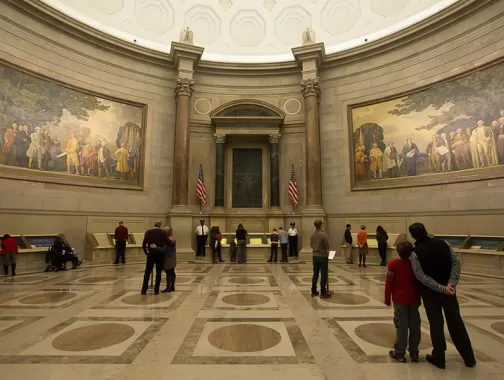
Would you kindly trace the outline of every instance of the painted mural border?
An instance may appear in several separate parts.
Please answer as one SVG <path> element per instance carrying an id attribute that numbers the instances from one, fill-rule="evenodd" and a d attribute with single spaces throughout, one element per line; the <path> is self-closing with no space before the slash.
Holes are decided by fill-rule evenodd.
<path id="1" fill-rule="evenodd" d="M 348 145 L 347 150 L 350 160 L 350 191 L 354 192 L 384 190 L 411 188 L 429 186 L 439 186 L 458 183 L 481 181 L 504 178 L 504 166 L 491 167 L 485 168 L 479 168 L 476 173 L 472 174 L 467 169 L 456 172 L 446 173 L 438 173 L 440 180 L 431 178 L 423 179 L 420 177 L 400 177 L 400 182 L 392 184 L 388 183 L 379 184 L 381 181 L 367 185 L 357 185 L 355 175 L 355 153 L 353 143 L 353 120 L 352 113 L 353 109 L 376 104 L 396 99 L 440 86 L 450 82 L 470 75 L 476 72 L 504 63 L 504 56 L 497 59 L 474 68 L 422 86 L 413 89 L 398 93 L 357 103 L 347 105 L 347 137 Z"/>
<path id="2" fill-rule="evenodd" d="M 89 183 L 62 178 L 55 178 L 45 177 L 41 175 L 32 177 L 20 174 L 11 173 L 7 173 L 3 170 L 0 170 L 0 178 L 31 182 L 75 186 L 87 188 L 110 189 L 138 191 L 143 191 L 145 182 L 146 137 L 146 130 L 148 114 L 148 105 L 145 103 L 140 103 L 107 95 L 67 83 L 63 81 L 52 78 L 48 76 L 28 69 L 3 59 L 0 59 L 0 64 L 4 65 L 21 72 L 66 88 L 86 94 L 122 104 L 138 107 L 142 109 L 141 132 L 141 153 L 139 162 L 140 169 L 138 185 L 128 185 L 101 183 Z"/>

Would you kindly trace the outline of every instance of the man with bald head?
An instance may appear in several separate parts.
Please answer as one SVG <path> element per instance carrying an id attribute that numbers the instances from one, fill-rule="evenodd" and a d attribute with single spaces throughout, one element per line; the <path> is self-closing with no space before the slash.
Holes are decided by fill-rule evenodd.
<path id="1" fill-rule="evenodd" d="M 159 294 L 161 279 L 164 262 L 166 247 L 172 243 L 167 232 L 161 228 L 162 222 L 159 220 L 155 222 L 154 227 L 145 233 L 142 246 L 147 258 L 146 266 L 144 276 L 143 284 L 141 292 L 142 295 L 146 295 L 148 288 L 148 283 L 155 264 L 156 267 L 156 277 L 154 291 L 155 296 Z"/>

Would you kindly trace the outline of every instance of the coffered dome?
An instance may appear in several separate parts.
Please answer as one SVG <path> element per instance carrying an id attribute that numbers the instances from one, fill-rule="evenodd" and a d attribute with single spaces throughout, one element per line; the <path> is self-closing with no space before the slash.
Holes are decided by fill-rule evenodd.
<path id="1" fill-rule="evenodd" d="M 242 62 L 278 62 L 292 60 L 291 48 L 302 45 L 302 31 L 308 28 L 313 29 L 316 42 L 324 42 L 328 53 L 344 50 L 382 38 L 420 21 L 453 4 L 459 0 L 207 0 L 203 1 L 189 0 L 42 0 L 47 4 L 86 24 L 114 36 L 155 50 L 169 52 L 171 41 L 178 41 L 182 27 L 189 27 L 194 33 L 194 44 L 205 48 L 203 59 L 215 61 Z"/>

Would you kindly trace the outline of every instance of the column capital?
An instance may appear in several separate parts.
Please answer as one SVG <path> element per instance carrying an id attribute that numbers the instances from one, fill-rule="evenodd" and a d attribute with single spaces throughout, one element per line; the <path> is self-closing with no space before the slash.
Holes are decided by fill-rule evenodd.
<path id="1" fill-rule="evenodd" d="M 220 133 L 216 133 L 215 132 L 214 137 L 216 141 L 216 144 L 225 144 L 226 142 L 226 134 Z"/>
<path id="2" fill-rule="evenodd" d="M 301 83 L 301 91 L 303 95 L 305 98 L 309 96 L 316 96 L 318 100 L 319 98 L 320 100 L 320 94 L 321 92 L 319 82 L 319 78 L 314 78 L 316 79 L 310 79 L 302 80 Z"/>
<path id="3" fill-rule="evenodd" d="M 281 134 L 279 133 L 270 133 L 268 137 L 270 145 L 271 144 L 278 144 L 280 140 Z"/>
<path id="4" fill-rule="evenodd" d="M 177 101 L 178 97 L 181 95 L 185 95 L 191 97 L 194 90 L 195 81 L 187 78 L 177 77 L 176 79 L 176 83 L 174 91 L 175 95 L 175 101 Z"/>

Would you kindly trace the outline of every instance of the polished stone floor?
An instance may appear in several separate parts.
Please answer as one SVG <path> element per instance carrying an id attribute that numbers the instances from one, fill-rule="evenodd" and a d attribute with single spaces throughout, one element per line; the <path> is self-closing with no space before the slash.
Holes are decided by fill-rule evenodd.
<path id="1" fill-rule="evenodd" d="M 209 265 L 194 263 L 183 263 L 178 265 L 176 293 L 139 295 L 143 272 L 142 265 L 99 267 L 66 272 L 0 278 L 0 376 L 1 380 L 20 379 L 195 379 L 213 380 L 232 379 L 290 380 L 415 379 L 463 379 L 504 379 L 504 280 L 464 275 L 458 290 L 461 307 L 476 353 L 478 364 L 475 369 L 466 369 L 452 344 L 448 343 L 448 369 L 444 371 L 433 368 L 422 360 L 420 364 L 401 364 L 390 361 L 387 354 L 393 344 L 394 334 L 391 309 L 382 304 L 385 268 L 371 266 L 365 269 L 336 263 L 330 266 L 330 287 L 334 294 L 330 299 L 311 298 L 311 264 L 288 264 Z M 421 349 L 424 355 L 431 347 L 425 315 L 422 310 L 423 330 Z"/>

